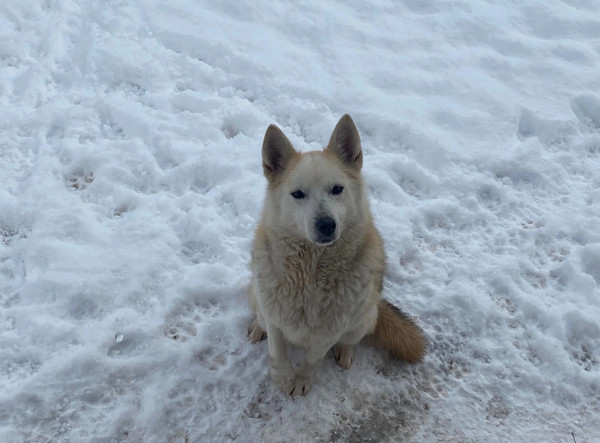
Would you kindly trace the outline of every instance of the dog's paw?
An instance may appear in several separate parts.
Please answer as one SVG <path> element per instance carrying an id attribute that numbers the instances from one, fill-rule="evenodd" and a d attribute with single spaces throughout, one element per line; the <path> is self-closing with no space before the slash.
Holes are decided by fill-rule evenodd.
<path id="1" fill-rule="evenodd" d="M 344 345 L 337 343 L 333 349 L 334 357 L 338 366 L 342 369 L 349 370 L 353 362 L 354 346 L 352 345 Z"/>
<path id="2" fill-rule="evenodd" d="M 293 370 L 281 371 L 276 371 L 272 369 L 271 372 L 271 377 L 273 381 L 280 389 L 285 394 L 294 397 L 306 395 L 312 387 L 313 383 L 313 379 L 312 376 L 306 376 L 295 373 Z"/>
<path id="3" fill-rule="evenodd" d="M 247 336 L 251 343 L 255 344 L 267 338 L 267 334 L 258 324 L 257 320 L 255 318 L 250 324 L 248 328 L 248 332 Z"/>
<path id="4" fill-rule="evenodd" d="M 303 396 L 309 392 L 312 387 L 313 383 L 313 376 L 304 376 L 296 374 L 293 379 L 293 383 L 289 386 L 286 393 L 291 396 L 294 397 L 302 395 Z"/>

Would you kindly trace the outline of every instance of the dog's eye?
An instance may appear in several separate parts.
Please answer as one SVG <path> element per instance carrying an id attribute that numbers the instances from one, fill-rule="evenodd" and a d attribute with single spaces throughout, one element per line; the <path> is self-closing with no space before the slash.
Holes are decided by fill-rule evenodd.
<path id="1" fill-rule="evenodd" d="M 339 185 L 336 185 L 332 188 L 331 193 L 333 195 L 337 195 L 341 194 L 344 188 L 343 187 Z"/>
<path id="2" fill-rule="evenodd" d="M 300 190 L 297 190 L 291 193 L 291 195 L 296 199 L 301 199 L 305 198 L 305 194 Z"/>

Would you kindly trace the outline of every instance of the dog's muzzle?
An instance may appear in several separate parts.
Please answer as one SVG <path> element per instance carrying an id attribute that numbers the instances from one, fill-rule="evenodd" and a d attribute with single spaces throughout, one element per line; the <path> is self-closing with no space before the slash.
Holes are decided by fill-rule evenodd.
<path id="1" fill-rule="evenodd" d="M 315 229 L 318 234 L 317 243 L 325 244 L 334 241 L 335 239 L 336 222 L 332 217 L 327 216 L 316 219 L 315 224 Z"/>

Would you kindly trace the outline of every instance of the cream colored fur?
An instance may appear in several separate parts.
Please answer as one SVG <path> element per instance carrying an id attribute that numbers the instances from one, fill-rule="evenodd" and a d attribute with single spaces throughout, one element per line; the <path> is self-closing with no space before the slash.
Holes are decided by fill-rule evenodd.
<path id="1" fill-rule="evenodd" d="M 306 394 L 311 387 L 316 368 L 329 349 L 335 345 L 334 354 L 340 366 L 347 369 L 351 366 L 354 345 L 376 329 L 385 263 L 382 241 L 374 225 L 360 174 L 362 155 L 359 135 L 350 116 L 346 115 L 339 120 L 325 151 L 299 154 L 280 130 L 272 125 L 267 129 L 263 145 L 263 168 L 269 183 L 262 216 L 255 234 L 251 261 L 252 279 L 249 301 L 258 316 L 249 329 L 249 338 L 254 342 L 267 337 L 270 359 L 271 379 L 288 395 Z M 297 367 L 293 367 L 287 355 L 288 342 L 306 348 L 305 360 Z M 335 221 L 335 231 L 324 242 L 314 221 L 325 216 Z M 304 198 L 293 198 L 292 193 L 301 190 Z M 342 192 L 334 194 L 334 186 L 344 187 Z"/>

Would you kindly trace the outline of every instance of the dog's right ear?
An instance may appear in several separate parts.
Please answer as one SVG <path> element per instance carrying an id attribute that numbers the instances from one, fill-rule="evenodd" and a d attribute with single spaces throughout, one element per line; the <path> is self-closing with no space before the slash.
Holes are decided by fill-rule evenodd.
<path id="1" fill-rule="evenodd" d="M 262 148 L 263 170 L 266 177 L 269 181 L 275 180 L 283 171 L 291 160 L 297 153 L 292 144 L 280 129 L 271 123 L 267 129 L 264 138 Z"/>

